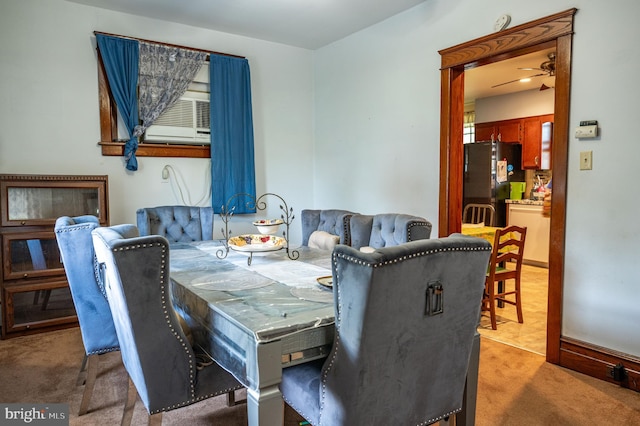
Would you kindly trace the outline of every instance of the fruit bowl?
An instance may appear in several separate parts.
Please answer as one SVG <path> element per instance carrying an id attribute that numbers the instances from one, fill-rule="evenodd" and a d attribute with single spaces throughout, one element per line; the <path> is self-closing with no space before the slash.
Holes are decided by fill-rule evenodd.
<path id="1" fill-rule="evenodd" d="M 257 227 L 258 231 L 262 234 L 269 235 L 276 233 L 281 225 L 284 223 L 282 219 L 274 219 L 268 220 L 262 219 L 264 220 L 253 221 L 253 225 Z"/>

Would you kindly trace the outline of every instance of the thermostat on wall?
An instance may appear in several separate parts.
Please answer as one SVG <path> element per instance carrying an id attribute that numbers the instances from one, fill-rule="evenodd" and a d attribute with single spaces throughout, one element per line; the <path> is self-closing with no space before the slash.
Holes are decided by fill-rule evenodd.
<path id="1" fill-rule="evenodd" d="M 575 137 L 580 139 L 585 138 L 596 138 L 598 131 L 597 121 L 593 120 L 588 121 L 581 121 L 580 126 L 576 128 Z"/>

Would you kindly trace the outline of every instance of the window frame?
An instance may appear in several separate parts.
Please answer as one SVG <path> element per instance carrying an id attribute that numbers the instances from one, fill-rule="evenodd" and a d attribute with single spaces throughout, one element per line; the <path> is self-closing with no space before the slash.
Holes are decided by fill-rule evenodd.
<path id="1" fill-rule="evenodd" d="M 102 60 L 99 50 L 97 50 L 98 64 L 98 89 L 100 124 L 100 145 L 103 156 L 123 156 L 125 141 L 118 141 L 117 112 L 117 108 L 109 87 L 108 81 Z M 177 157 L 200 158 L 211 158 L 210 149 L 210 145 L 192 145 L 165 143 L 149 143 L 139 142 L 136 157 Z"/>

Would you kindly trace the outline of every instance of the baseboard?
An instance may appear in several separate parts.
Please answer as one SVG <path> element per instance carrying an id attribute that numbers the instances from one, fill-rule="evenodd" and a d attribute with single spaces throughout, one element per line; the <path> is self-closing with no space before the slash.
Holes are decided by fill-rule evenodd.
<path id="1" fill-rule="evenodd" d="M 635 391 L 640 392 L 640 358 L 570 338 L 562 337 L 560 343 L 560 366 L 582 373 L 592 377 L 607 381 Z M 614 379 L 614 369 L 617 365 L 621 365 L 624 369 L 623 379 L 619 380 Z"/>

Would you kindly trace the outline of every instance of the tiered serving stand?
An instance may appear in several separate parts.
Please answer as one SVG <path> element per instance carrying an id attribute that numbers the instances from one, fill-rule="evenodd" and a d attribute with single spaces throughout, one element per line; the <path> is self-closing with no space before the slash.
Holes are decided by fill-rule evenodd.
<path id="1" fill-rule="evenodd" d="M 248 254 L 247 264 L 251 265 L 253 253 L 266 253 L 285 249 L 289 259 L 294 260 L 299 259 L 299 251 L 289 249 L 289 227 L 295 217 L 293 213 L 293 209 L 288 207 L 284 199 L 279 195 L 272 193 L 266 193 L 256 198 L 248 193 L 238 193 L 228 199 L 226 205 L 221 208 L 220 216 L 225 225 L 222 231 L 224 247 L 216 252 L 216 256 L 221 259 L 226 258 L 230 249 L 236 251 Z M 249 210 L 265 210 L 267 206 L 264 199 L 272 195 L 281 201 L 280 208 L 282 212 L 280 219 L 258 220 L 253 222 L 259 233 L 255 234 L 245 234 L 233 237 L 229 228 L 229 222 L 234 213 L 236 204 L 239 200 L 246 199 L 246 205 Z M 284 224 L 285 228 L 281 237 L 275 235 Z"/>

